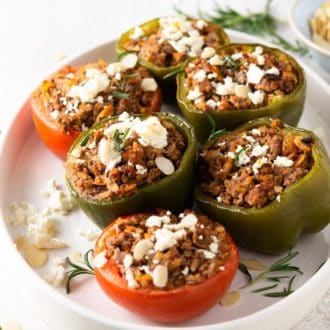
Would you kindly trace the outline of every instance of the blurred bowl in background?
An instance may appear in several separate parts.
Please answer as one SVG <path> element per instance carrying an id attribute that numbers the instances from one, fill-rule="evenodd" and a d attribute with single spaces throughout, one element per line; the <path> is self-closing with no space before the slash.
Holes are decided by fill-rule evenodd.
<path id="1" fill-rule="evenodd" d="M 307 45 L 312 55 L 317 62 L 324 68 L 330 73 L 330 50 L 327 49 L 315 43 L 312 39 L 312 35 L 310 27 L 310 20 L 314 14 L 317 9 L 326 1 L 324 0 L 294 0 L 292 5 L 289 11 L 289 23 L 291 27 L 299 39 Z"/>

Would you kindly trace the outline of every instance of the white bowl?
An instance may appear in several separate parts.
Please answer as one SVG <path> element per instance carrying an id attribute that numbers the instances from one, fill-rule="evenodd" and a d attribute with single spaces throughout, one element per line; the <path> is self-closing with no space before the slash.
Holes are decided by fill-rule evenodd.
<path id="1" fill-rule="evenodd" d="M 316 61 L 320 63 L 329 73 L 330 71 L 330 51 L 324 48 L 313 42 L 309 25 L 309 21 L 314 14 L 317 8 L 319 8 L 326 0 L 294 0 L 292 5 L 289 11 L 289 23 L 291 27 L 299 39 L 307 45 L 312 54 Z"/>

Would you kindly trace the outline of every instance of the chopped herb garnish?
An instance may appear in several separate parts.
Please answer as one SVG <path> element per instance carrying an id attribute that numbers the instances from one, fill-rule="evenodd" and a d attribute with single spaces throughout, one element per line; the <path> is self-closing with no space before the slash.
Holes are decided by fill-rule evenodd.
<path id="1" fill-rule="evenodd" d="M 114 91 L 110 94 L 115 98 L 120 99 L 127 99 L 129 98 L 129 94 L 125 92 L 118 91 Z"/>
<path id="2" fill-rule="evenodd" d="M 113 137 L 115 150 L 117 151 L 121 151 L 123 148 L 125 140 L 130 130 L 129 128 L 128 128 L 123 131 L 121 131 L 118 129 L 115 130 Z"/>
<path id="3" fill-rule="evenodd" d="M 243 146 L 239 151 L 235 153 L 235 165 L 236 167 L 240 167 L 241 166 L 239 162 L 240 155 L 244 152 L 245 154 L 246 150 Z"/>
<path id="4" fill-rule="evenodd" d="M 89 139 L 90 135 L 91 134 L 86 134 L 80 143 L 80 146 L 85 146 L 87 143 Z"/>
<path id="5" fill-rule="evenodd" d="M 223 61 L 224 61 L 222 65 L 221 66 L 221 70 L 227 69 L 233 71 L 237 71 L 235 70 L 239 69 L 242 64 L 241 62 L 237 62 L 233 59 L 231 55 L 227 55 L 223 57 Z"/>
<path id="6" fill-rule="evenodd" d="M 85 253 L 83 260 L 86 267 L 76 264 L 71 261 L 69 257 L 65 258 L 66 263 L 73 268 L 67 272 L 66 291 L 68 295 L 71 291 L 70 287 L 72 279 L 78 276 L 83 275 L 95 275 L 93 266 L 92 265 L 90 260 L 90 256 L 93 251 L 92 248 Z"/>
<path id="7" fill-rule="evenodd" d="M 220 129 L 216 131 L 215 131 L 212 133 L 210 135 L 208 139 L 208 141 L 214 141 L 214 142 L 218 140 L 218 139 L 222 134 L 226 132 L 226 129 Z"/>
<path id="8" fill-rule="evenodd" d="M 278 284 L 276 284 L 269 286 L 260 288 L 258 289 L 253 290 L 252 292 L 255 293 L 265 291 L 271 289 L 272 289 L 278 286 Z"/>

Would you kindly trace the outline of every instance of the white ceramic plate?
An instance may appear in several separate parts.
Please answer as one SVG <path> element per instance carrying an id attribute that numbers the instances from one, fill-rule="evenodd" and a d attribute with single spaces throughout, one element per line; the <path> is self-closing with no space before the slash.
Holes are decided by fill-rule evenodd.
<path id="1" fill-rule="evenodd" d="M 329 287 L 330 268 L 329 253 L 329 228 L 316 235 L 302 237 L 295 249 L 301 253 L 292 261 L 303 270 L 304 274 L 297 277 L 294 283 L 295 292 L 283 299 L 263 297 L 261 293 L 252 293 L 250 288 L 240 290 L 241 298 L 236 305 L 229 307 L 214 306 L 210 311 L 193 320 L 170 327 L 154 324 L 128 312 L 115 304 L 105 296 L 92 278 L 77 281 L 70 295 L 66 295 L 63 289 L 54 289 L 41 278 L 50 266 L 38 271 L 31 269 L 13 246 L 12 242 L 18 234 L 16 229 L 2 220 L 0 229 L 8 236 L 6 247 L 19 261 L 20 270 L 25 279 L 32 281 L 59 305 L 63 306 L 77 316 L 93 322 L 96 330 L 110 325 L 112 329 L 198 329 L 288 329 L 300 320 L 317 302 Z M 0 204 L 2 219 L 6 218 L 9 204 L 14 201 L 28 201 L 41 207 L 44 203 L 41 191 L 46 181 L 53 177 L 63 184 L 63 164 L 45 148 L 35 132 L 28 106 L 23 105 L 5 137 L 0 160 L 0 179 L 1 185 Z M 300 126 L 314 130 L 320 135 L 329 152 L 330 148 L 330 116 L 328 112 L 329 96 L 329 89 L 326 83 L 309 68 L 305 67 L 308 84 L 307 100 Z M 71 248 L 51 253 L 51 258 L 55 256 L 65 257 L 73 251 L 86 251 L 92 245 L 78 233 L 82 229 L 95 229 L 94 225 L 78 209 L 58 223 L 59 237 L 69 242 Z M 77 65 L 103 58 L 110 61 L 114 58 L 114 42 L 110 41 L 71 59 L 66 63 Z M 255 258 L 269 265 L 279 258 L 261 255 L 241 249 L 241 256 Z M 238 32 L 230 32 L 230 37 L 237 42 L 259 42 L 261 41 Z M 237 289 L 246 283 L 243 275 L 238 272 L 230 290 Z M 328 260 L 319 271 L 315 273 L 320 264 Z M 172 110 L 166 104 L 162 110 Z M 253 288 L 264 285 L 261 283 Z"/>

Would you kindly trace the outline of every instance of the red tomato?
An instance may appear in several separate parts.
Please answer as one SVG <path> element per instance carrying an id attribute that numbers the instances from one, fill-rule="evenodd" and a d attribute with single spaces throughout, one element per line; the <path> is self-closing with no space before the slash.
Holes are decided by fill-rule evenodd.
<path id="1" fill-rule="evenodd" d="M 225 270 L 219 272 L 212 277 L 199 284 L 189 285 L 172 290 L 153 290 L 140 288 L 136 289 L 128 287 L 126 279 L 124 278 L 115 262 L 109 260 L 102 268 L 96 268 L 95 271 L 97 281 L 106 294 L 115 302 L 131 311 L 151 320 L 164 323 L 174 323 L 190 319 L 199 315 L 206 311 L 219 302 L 228 289 L 232 281 L 237 270 L 239 258 L 239 252 L 233 240 L 227 232 L 227 237 L 230 247 L 229 254 L 224 264 Z M 106 249 L 105 243 L 115 223 L 113 221 L 104 231 L 96 243 L 94 251 L 94 256 Z"/>
<path id="2" fill-rule="evenodd" d="M 31 99 L 32 114 L 33 120 L 38 133 L 41 139 L 50 150 L 60 158 L 63 160 L 66 160 L 68 151 L 75 140 L 79 135 L 82 131 L 72 131 L 67 133 L 60 131 L 55 122 L 50 121 L 44 117 L 40 108 Z M 141 113 L 149 113 L 161 111 L 160 110 L 162 103 L 162 96 L 160 88 L 158 88 L 152 100 L 150 107 L 141 107 Z M 67 73 L 75 71 L 75 68 L 70 67 L 66 67 L 61 70 Z"/>

